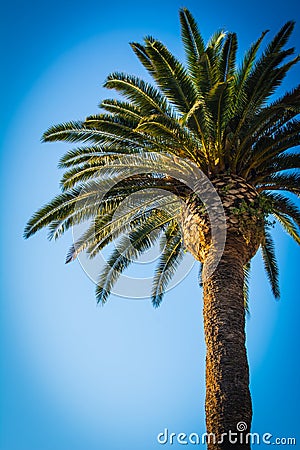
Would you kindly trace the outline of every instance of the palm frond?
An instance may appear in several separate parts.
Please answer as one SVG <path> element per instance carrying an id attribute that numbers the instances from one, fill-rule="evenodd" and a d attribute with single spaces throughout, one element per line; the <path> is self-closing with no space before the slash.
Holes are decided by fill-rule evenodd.
<path id="1" fill-rule="evenodd" d="M 296 223 L 299 228 L 300 226 L 300 210 L 298 206 L 290 199 L 283 195 L 278 193 L 268 192 L 264 192 L 259 196 L 266 200 L 269 206 L 269 212 L 273 212 L 286 215 L 290 217 Z"/>
<path id="2" fill-rule="evenodd" d="M 287 174 L 283 173 L 271 175 L 264 178 L 264 181 L 258 184 L 257 191 L 270 190 L 281 190 L 288 191 L 297 195 L 300 194 L 300 172 L 292 172 Z"/>
<path id="3" fill-rule="evenodd" d="M 251 266 L 251 262 L 249 261 L 244 267 L 244 306 L 247 314 L 250 314 L 249 305 L 249 289 Z"/>
<path id="4" fill-rule="evenodd" d="M 225 82 L 232 77 L 233 77 L 236 71 L 236 57 L 238 45 L 237 37 L 236 33 L 228 33 L 226 36 L 225 42 L 222 49 L 220 61 L 220 65 L 219 70 L 220 68 L 221 81 Z"/>
<path id="5" fill-rule="evenodd" d="M 279 281 L 279 274 L 277 262 L 275 254 L 275 249 L 273 240 L 271 234 L 265 228 L 264 239 L 261 245 L 262 256 L 265 270 L 270 284 L 273 295 L 277 300 L 280 296 Z"/>
<path id="6" fill-rule="evenodd" d="M 275 217 L 282 226 L 287 233 L 299 244 L 300 244 L 300 236 L 299 231 L 293 220 L 288 216 L 290 215 L 285 214 L 278 210 L 273 212 L 274 217 Z"/>
<path id="7" fill-rule="evenodd" d="M 178 219 L 179 209 L 179 203 L 176 201 L 168 201 L 165 199 L 157 199 L 154 203 L 153 199 L 139 204 L 139 208 L 135 205 L 130 207 L 128 211 L 112 216 L 110 220 L 105 226 L 97 224 L 95 231 L 94 239 L 81 249 L 87 248 L 88 253 L 91 258 L 95 257 L 108 243 L 113 241 L 121 235 L 128 231 L 134 230 L 137 226 L 145 222 L 151 216 L 157 216 L 155 219 L 156 226 L 162 227 L 171 220 L 175 220 Z M 171 207 L 173 210 L 169 211 Z"/>
<path id="8" fill-rule="evenodd" d="M 75 207 L 79 208 L 79 203 L 82 207 L 82 213 L 85 218 L 92 214 L 99 205 L 95 205 L 94 201 L 98 194 L 97 190 L 83 190 L 81 186 L 79 186 L 69 191 L 61 194 L 57 196 L 51 201 L 36 212 L 33 215 L 26 225 L 24 232 L 24 237 L 28 238 L 34 234 L 39 230 L 49 225 L 53 221 L 64 220 L 74 213 Z M 86 202 L 87 200 L 92 201 L 92 211 L 88 210 Z"/>
<path id="9" fill-rule="evenodd" d="M 110 164 L 110 162 L 117 158 L 113 155 L 111 159 L 107 156 L 101 160 L 102 159 L 98 160 L 94 163 L 89 163 L 83 164 L 79 166 L 74 167 L 66 171 L 65 172 L 61 180 L 61 187 L 64 191 L 73 187 L 78 183 L 82 183 L 95 177 L 102 172 L 99 170 Z"/>
<path id="10" fill-rule="evenodd" d="M 250 158 L 249 158 L 247 163 L 249 168 L 254 168 L 276 156 L 281 154 L 287 150 L 297 146 L 300 144 L 300 121 L 295 119 L 287 123 L 285 126 L 278 130 L 273 134 L 268 136 L 264 135 L 259 139 L 257 141 L 253 147 Z"/>
<path id="11" fill-rule="evenodd" d="M 197 80 L 199 76 L 199 61 L 205 50 L 205 44 L 203 38 L 200 33 L 197 25 L 193 17 L 188 9 L 184 8 L 179 11 L 180 18 L 182 39 L 186 55 L 187 63 L 189 71 L 192 77 Z"/>
<path id="12" fill-rule="evenodd" d="M 98 140 L 98 135 L 91 130 L 84 127 L 84 123 L 82 121 L 72 122 L 68 122 L 57 125 L 52 126 L 43 134 L 42 141 L 44 142 L 63 141 L 72 142 L 76 142 L 80 141 L 85 142 L 89 141 L 96 142 L 101 142 L 101 139 Z"/>
<path id="13" fill-rule="evenodd" d="M 141 109 L 131 103 L 118 100 L 114 99 L 105 99 L 100 103 L 99 107 L 113 114 L 116 114 L 121 117 L 137 121 L 138 122 L 142 117 Z"/>
<path id="14" fill-rule="evenodd" d="M 300 169 L 300 153 L 293 153 L 289 152 L 284 154 L 276 155 L 276 157 L 271 158 L 256 166 L 256 170 L 253 174 L 251 178 L 254 183 L 257 184 L 261 181 L 265 180 L 268 176 L 284 171 L 296 169 Z"/>
<path id="15" fill-rule="evenodd" d="M 124 270 L 145 251 L 149 249 L 156 241 L 161 233 L 161 229 L 156 227 L 156 219 L 152 217 L 135 230 L 130 233 L 128 237 L 122 238 L 116 249 L 112 253 L 101 273 L 99 279 L 96 289 L 96 294 L 97 302 L 104 304 L 109 296 L 114 285 Z"/>
<path id="16" fill-rule="evenodd" d="M 203 281 L 202 277 L 203 271 L 203 265 L 200 261 L 198 276 L 198 282 L 200 287 L 203 287 Z"/>
<path id="17" fill-rule="evenodd" d="M 152 72 L 152 76 L 161 90 L 164 94 L 170 103 L 174 105 L 181 114 L 185 114 L 190 111 L 197 99 L 197 94 L 194 85 L 184 67 L 168 50 L 161 42 L 154 40 L 145 38 L 147 53 L 153 64 L 154 69 Z M 193 114 L 193 124 L 190 124 L 198 130 L 200 126 L 197 121 L 197 117 Z"/>
<path id="18" fill-rule="evenodd" d="M 122 148 L 124 152 L 124 147 L 117 146 L 116 148 L 110 148 L 110 152 L 107 152 L 103 147 L 99 146 L 94 146 L 92 147 L 81 147 L 74 149 L 68 151 L 60 158 L 58 166 L 60 168 L 67 168 L 72 167 L 86 163 L 90 163 L 92 164 L 96 162 L 105 164 L 106 161 L 110 160 L 114 157 L 109 153 L 122 153 Z"/>
<path id="19" fill-rule="evenodd" d="M 155 68 L 152 61 L 147 52 L 146 47 L 136 42 L 131 42 L 130 44 L 133 50 L 140 61 L 143 65 L 148 71 L 151 75 L 154 72 Z M 148 39 L 154 40 L 155 39 L 149 37 Z"/>
<path id="20" fill-rule="evenodd" d="M 276 70 L 282 61 L 293 52 L 293 48 L 286 51 L 282 50 L 293 30 L 295 23 L 290 21 L 283 26 L 268 45 L 263 53 L 256 63 L 253 70 L 247 80 L 247 90 L 250 95 L 251 103 L 261 97 L 261 96 L 264 91 L 264 97 L 268 96 L 270 91 L 269 82 L 274 82 L 274 78 L 278 73 Z"/>
<path id="21" fill-rule="evenodd" d="M 158 307 L 162 301 L 165 291 L 184 255 L 181 234 L 177 222 L 171 222 L 161 242 L 162 252 L 160 256 L 153 280 L 152 293 L 152 300 L 153 306 Z"/>
<path id="22" fill-rule="evenodd" d="M 165 98 L 161 95 L 159 91 L 149 84 L 136 77 L 121 73 L 113 73 L 107 77 L 104 87 L 116 90 L 122 94 L 143 111 L 143 114 L 147 114 L 160 113 L 164 114 L 170 112 L 170 108 Z"/>

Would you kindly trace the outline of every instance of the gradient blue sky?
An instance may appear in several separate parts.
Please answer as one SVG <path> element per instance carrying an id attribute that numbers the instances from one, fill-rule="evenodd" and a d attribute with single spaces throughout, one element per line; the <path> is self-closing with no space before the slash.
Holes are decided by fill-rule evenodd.
<path id="1" fill-rule="evenodd" d="M 267 27 L 273 35 L 288 18 L 298 21 L 291 43 L 300 50 L 300 11 L 296 1 L 217 1 L 211 2 L 190 1 L 108 2 L 90 0 L 86 2 L 9 2 L 1 4 L 1 85 L 3 89 L 1 115 L 1 237 L 2 241 L 1 282 L 1 450 L 150 450 L 159 448 L 155 436 L 166 427 L 173 432 L 204 432 L 204 349 L 201 292 L 197 285 L 195 267 L 176 289 L 169 292 L 160 308 L 155 311 L 148 300 L 134 300 L 112 297 L 104 308 L 96 307 L 93 284 L 77 262 L 65 267 L 64 258 L 73 238 L 70 233 L 56 243 L 48 243 L 45 231 L 26 242 L 22 239 L 23 227 L 31 213 L 57 193 L 60 173 L 56 166 L 59 157 L 69 147 L 62 144 L 40 144 L 41 133 L 52 124 L 72 119 L 80 119 L 96 111 L 100 99 L 109 96 L 101 86 L 107 74 L 116 70 L 145 75 L 127 43 L 150 34 L 164 41 L 178 56 L 182 56 L 179 35 L 178 8 L 184 5 L 191 9 L 206 39 L 219 27 L 238 32 L 240 42 L 240 55 Z M 251 286 L 251 316 L 247 321 L 247 337 L 254 411 L 253 431 L 270 433 L 279 437 L 299 436 L 299 296 L 298 279 L 299 249 L 280 231 L 275 229 L 280 264 L 281 302 L 273 301 L 259 258 L 255 257 Z M 299 66 L 285 82 L 284 89 L 296 85 L 299 75 Z"/>

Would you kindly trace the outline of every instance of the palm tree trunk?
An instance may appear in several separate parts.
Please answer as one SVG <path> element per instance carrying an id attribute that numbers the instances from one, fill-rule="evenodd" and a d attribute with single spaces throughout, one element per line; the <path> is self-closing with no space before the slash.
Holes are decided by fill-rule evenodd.
<path id="1" fill-rule="evenodd" d="M 203 271 L 204 313 L 204 327 L 207 350 L 206 361 L 206 422 L 208 437 L 208 450 L 235 449 L 251 449 L 246 436 L 250 431 L 252 415 L 252 408 L 249 387 L 249 371 L 245 343 L 245 315 L 243 290 L 244 282 L 245 246 L 242 239 L 238 239 L 236 235 L 231 232 L 227 237 L 225 248 L 221 259 L 217 267 L 211 276 L 206 276 L 213 261 L 208 259 L 204 262 Z M 240 432 L 243 428 L 247 428 L 244 432 Z M 216 442 L 213 437 L 210 433 L 214 434 Z"/>

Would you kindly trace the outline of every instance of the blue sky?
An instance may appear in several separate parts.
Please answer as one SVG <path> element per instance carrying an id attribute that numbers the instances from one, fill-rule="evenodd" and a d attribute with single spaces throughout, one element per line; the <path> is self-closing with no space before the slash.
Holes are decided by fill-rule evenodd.
<path id="1" fill-rule="evenodd" d="M 127 43 L 150 34 L 164 41 L 175 54 L 182 57 L 179 33 L 178 8 L 186 5 L 195 16 L 206 39 L 219 27 L 238 32 L 241 54 L 266 27 L 274 34 L 286 20 L 294 19 L 298 22 L 291 42 L 299 53 L 300 31 L 300 11 L 296 1 L 277 2 L 256 0 L 242 4 L 236 1 L 205 3 L 189 0 L 184 3 L 175 0 L 144 2 L 91 2 L 17 2 L 2 4 L 1 44 L 3 100 L 1 114 L 1 172 L 2 190 L 1 203 L 2 275 L 1 362 L 1 450 L 150 450 L 161 447 L 156 442 L 156 435 L 166 428 L 177 433 L 204 432 L 204 350 L 201 291 L 197 285 L 197 267 L 174 289 L 169 292 L 160 308 L 154 311 L 149 300 L 134 300 L 112 296 L 104 308 L 96 306 L 93 284 L 76 262 L 68 266 L 64 264 L 65 255 L 72 241 L 71 232 L 55 243 L 48 243 L 45 231 L 26 242 L 22 237 L 24 225 L 33 211 L 58 193 L 60 172 L 57 168 L 58 159 L 69 146 L 61 144 L 40 144 L 40 136 L 52 124 L 73 119 L 80 119 L 96 112 L 100 100 L 109 96 L 101 86 L 106 76 L 116 70 L 146 76 Z M 280 231 L 275 229 L 281 274 L 280 279 L 282 295 L 280 302 L 273 300 L 258 256 L 254 260 L 251 287 L 250 317 L 247 321 L 247 339 L 254 410 L 253 431 L 272 434 L 279 437 L 299 436 L 299 307 L 298 279 L 299 249 Z M 285 81 L 285 90 L 298 83 L 299 67 Z"/>

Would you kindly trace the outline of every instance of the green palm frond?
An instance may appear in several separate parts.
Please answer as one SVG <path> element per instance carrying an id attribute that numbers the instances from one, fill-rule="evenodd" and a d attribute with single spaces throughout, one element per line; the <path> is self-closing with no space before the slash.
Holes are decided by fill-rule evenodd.
<path id="1" fill-rule="evenodd" d="M 296 120 L 292 120 L 282 128 L 268 136 L 263 135 L 260 139 L 257 139 L 257 141 L 253 148 L 253 154 L 252 158 L 248 162 L 249 167 L 254 168 L 275 156 L 282 154 L 283 152 L 300 144 L 300 121 Z"/>
<path id="2" fill-rule="evenodd" d="M 290 217 L 296 223 L 299 228 L 300 226 L 300 210 L 298 206 L 290 199 L 283 195 L 278 193 L 269 192 L 265 192 L 261 194 L 261 198 L 266 199 L 269 205 L 270 211 L 276 213 L 281 213 L 286 215 Z"/>
<path id="3" fill-rule="evenodd" d="M 262 254 L 265 270 L 270 283 L 272 292 L 275 298 L 279 298 L 280 296 L 279 283 L 278 278 L 279 274 L 278 267 L 275 255 L 274 243 L 271 235 L 267 229 L 265 229 L 264 239 L 261 245 Z"/>
<path id="4" fill-rule="evenodd" d="M 119 92 L 131 101 L 135 106 L 140 107 L 144 114 L 153 114 L 157 113 L 168 114 L 171 110 L 166 100 L 157 89 L 136 77 L 120 73 L 113 73 L 108 76 L 104 86 L 109 89 L 114 89 Z"/>
<path id="5" fill-rule="evenodd" d="M 193 17 L 189 11 L 185 7 L 179 11 L 180 17 L 182 39 L 186 55 L 188 69 L 190 74 L 194 80 L 199 80 L 200 75 L 199 70 L 199 64 L 201 57 L 205 51 L 205 44 L 203 38 L 200 33 L 197 25 Z"/>
<path id="6" fill-rule="evenodd" d="M 106 164 L 107 161 L 111 161 L 113 155 L 105 151 L 106 150 L 99 146 L 94 146 L 92 147 L 80 147 L 69 151 L 62 156 L 59 161 L 58 167 L 63 169 L 67 168 L 72 167 L 86 163 L 90 163 L 92 164 L 97 162 L 100 164 Z M 124 146 L 122 147 L 117 146 L 115 149 L 110 148 L 110 153 L 122 153 L 122 148 L 124 152 Z"/>
<path id="7" fill-rule="evenodd" d="M 114 154 L 110 157 L 106 155 L 101 158 L 97 158 L 96 162 L 90 162 L 83 164 L 79 166 L 73 167 L 65 172 L 61 180 L 61 186 L 63 190 L 69 189 L 75 186 L 76 184 L 85 182 L 86 181 L 97 176 L 99 172 L 102 168 L 107 166 L 117 158 Z"/>
<path id="8" fill-rule="evenodd" d="M 161 246 L 162 250 L 153 280 L 152 295 L 152 302 L 155 307 L 159 306 L 165 293 L 166 289 L 174 274 L 184 255 L 181 234 L 177 222 L 171 222 L 165 233 L 165 235 L 161 240 Z"/>
<path id="9" fill-rule="evenodd" d="M 172 146 L 172 152 L 177 154 L 182 157 L 186 157 L 195 162 L 199 160 L 203 162 L 206 159 L 205 154 L 202 149 L 201 142 L 197 136 L 191 133 L 189 133 L 176 121 L 160 115 L 151 115 L 141 121 L 136 129 L 137 132 L 146 133 L 154 137 L 160 137 L 167 140 Z M 191 152 L 190 148 L 194 148 L 194 152 Z"/>
<path id="10" fill-rule="evenodd" d="M 236 57 L 238 45 L 237 37 L 236 33 L 228 33 L 221 53 L 220 64 L 219 70 L 220 70 L 221 81 L 224 82 L 228 81 L 231 78 L 233 78 L 236 71 Z"/>
<path id="11" fill-rule="evenodd" d="M 121 139 L 128 139 L 136 143 L 143 147 L 144 140 L 143 136 L 136 132 L 135 129 L 139 121 L 131 119 L 122 117 L 118 115 L 100 114 L 87 117 L 84 123 L 85 127 L 102 132 L 103 133 L 107 133 L 112 136 L 115 136 Z"/>
<path id="12" fill-rule="evenodd" d="M 152 174 L 160 174 L 160 176 L 173 176 L 179 180 L 183 178 L 189 179 L 189 176 L 193 176 L 193 166 L 188 164 L 187 160 L 181 159 L 167 155 L 155 153 L 140 152 L 138 155 L 122 155 L 115 158 L 104 166 L 99 166 L 97 173 L 97 180 L 93 180 L 89 186 L 89 188 L 96 188 L 96 184 L 98 183 L 98 189 L 102 187 L 101 192 L 106 192 L 107 186 L 103 185 L 99 185 L 100 179 L 103 184 L 106 181 L 112 185 L 117 183 L 119 178 L 122 180 L 137 174 L 143 174 L 148 173 L 150 177 Z"/>
<path id="13" fill-rule="evenodd" d="M 249 261 L 244 267 L 244 302 L 245 310 L 247 314 L 250 314 L 249 305 L 249 286 L 251 273 L 251 262 Z"/>
<path id="14" fill-rule="evenodd" d="M 279 172 L 296 169 L 300 169 L 300 153 L 294 153 L 288 152 L 290 153 L 285 153 L 277 156 L 266 161 L 258 165 L 256 168 L 255 174 L 252 175 L 252 180 L 255 184 L 259 184 L 260 181 L 265 181 L 266 177 L 270 176 Z"/>
<path id="15" fill-rule="evenodd" d="M 111 216 L 108 220 L 106 224 L 101 223 L 101 227 L 98 222 L 95 228 L 95 232 L 92 240 L 90 242 L 87 238 L 85 243 L 82 240 L 82 246 L 77 247 L 82 251 L 86 248 L 91 258 L 96 256 L 107 244 L 128 231 L 134 229 L 136 225 L 144 222 L 149 216 L 156 215 L 159 208 L 165 208 L 165 213 L 156 217 L 157 221 L 157 226 L 163 226 L 169 221 L 178 218 L 179 210 L 179 204 L 175 201 L 171 202 L 165 199 L 157 199 L 154 203 L 152 198 L 149 202 L 145 201 L 137 206 L 133 207 L 133 206 L 127 211 L 118 216 Z M 168 207 L 174 209 L 171 211 L 166 210 Z M 78 254 L 76 243 L 75 243 L 76 254 Z"/>
<path id="16" fill-rule="evenodd" d="M 141 112 L 140 108 L 139 108 L 131 103 L 118 100 L 114 99 L 105 99 L 100 103 L 99 107 L 104 109 L 109 112 L 113 114 L 116 114 L 121 117 L 137 121 L 139 121 L 143 116 Z"/>
<path id="17" fill-rule="evenodd" d="M 152 61 L 148 54 L 145 46 L 139 43 L 135 42 L 131 42 L 130 45 L 133 50 L 140 61 L 143 65 L 148 71 L 151 75 L 153 73 L 155 69 Z M 151 40 L 150 36 L 148 39 Z"/>
<path id="18" fill-rule="evenodd" d="M 260 102 L 273 93 L 272 86 L 278 81 L 283 74 L 284 70 L 282 65 L 278 70 L 278 67 L 286 57 L 293 53 L 293 49 L 283 50 L 283 48 L 291 34 L 293 30 L 295 23 L 289 20 L 279 31 L 272 40 L 256 63 L 253 70 L 250 74 L 247 80 L 246 87 L 247 92 L 250 94 L 251 104 L 258 101 Z"/>
<path id="19" fill-rule="evenodd" d="M 240 161 L 244 161 L 244 165 L 247 170 L 248 162 L 251 158 L 252 154 L 252 146 L 261 138 L 272 137 L 278 130 L 282 130 L 286 124 L 300 113 L 300 108 L 299 104 L 300 100 L 300 88 L 296 88 L 264 108 L 260 109 L 254 114 L 250 123 L 245 122 L 240 131 L 241 140 L 239 147 L 237 158 Z"/>
<path id="20" fill-rule="evenodd" d="M 142 253 L 150 248 L 156 241 L 158 239 L 162 229 L 156 227 L 156 219 L 155 217 L 148 220 L 135 230 L 130 233 L 128 237 L 123 237 L 109 258 L 100 276 L 96 289 L 96 297 L 98 302 L 104 304 L 109 296 L 114 285 L 124 270 L 135 260 L 139 258 Z"/>
<path id="21" fill-rule="evenodd" d="M 293 172 L 288 174 L 282 173 L 276 174 L 265 177 L 264 181 L 259 184 L 258 189 L 259 191 L 264 190 L 278 190 L 289 191 L 299 196 L 300 192 L 300 172 Z"/>
<path id="22" fill-rule="evenodd" d="M 83 122 L 70 122 L 50 127 L 44 134 L 42 138 L 43 142 L 64 141 L 71 142 L 81 142 L 86 143 L 90 142 L 98 145 L 122 143 L 125 146 L 129 146 L 134 148 L 139 147 L 139 144 L 125 136 L 118 136 L 106 131 L 102 131 L 87 125 Z"/>
<path id="23" fill-rule="evenodd" d="M 183 114 L 188 112 L 197 99 L 194 85 L 190 79 L 184 67 L 167 49 L 160 41 L 146 40 L 146 50 L 152 62 L 155 69 L 153 70 L 152 75 L 161 90 L 169 101 L 176 106 L 176 109 Z"/>
<path id="24" fill-rule="evenodd" d="M 39 230 L 49 225 L 52 221 L 63 220 L 71 216 L 74 213 L 76 206 L 78 210 L 81 205 L 82 216 L 86 218 L 90 217 L 98 209 L 98 205 L 94 204 L 98 194 L 97 190 L 91 191 L 84 191 L 81 186 L 79 186 L 67 192 L 61 194 L 56 197 L 50 202 L 37 211 L 28 222 L 24 231 L 24 237 L 27 238 L 34 234 Z M 86 208 L 86 202 L 88 198 L 90 203 L 90 208 Z"/>
<path id="25" fill-rule="evenodd" d="M 42 138 L 43 142 L 63 141 L 72 142 L 77 142 L 79 141 L 86 142 L 90 140 L 94 142 L 100 142 L 96 139 L 98 138 L 97 133 L 93 133 L 93 131 L 85 128 L 83 122 L 79 121 L 75 122 L 68 122 L 57 125 L 52 126 L 44 133 Z"/>
<path id="26" fill-rule="evenodd" d="M 274 216 L 282 226 L 287 233 L 299 244 L 300 244 L 300 236 L 299 231 L 293 220 L 289 217 L 290 216 L 279 211 L 274 211 L 273 214 Z"/>
<path id="27" fill-rule="evenodd" d="M 233 93 L 231 106 L 232 110 L 232 117 L 236 116 L 240 117 L 244 109 L 247 104 L 248 99 L 246 86 L 248 78 L 253 68 L 257 54 L 260 48 L 262 42 L 264 38 L 268 31 L 268 30 L 263 32 L 259 38 L 250 48 L 246 53 L 242 61 L 240 68 L 238 68 L 234 75 Z"/>

